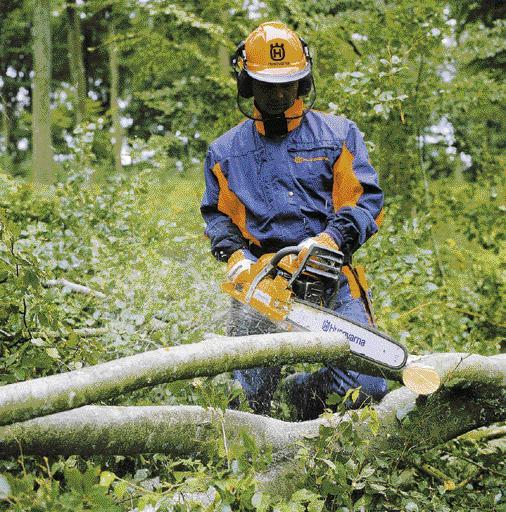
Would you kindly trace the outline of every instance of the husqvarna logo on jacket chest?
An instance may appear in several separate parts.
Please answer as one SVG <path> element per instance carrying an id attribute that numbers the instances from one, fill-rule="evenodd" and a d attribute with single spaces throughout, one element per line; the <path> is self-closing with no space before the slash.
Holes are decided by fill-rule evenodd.
<path id="1" fill-rule="evenodd" d="M 295 156 L 293 160 L 294 162 L 298 164 L 306 162 L 329 161 L 329 158 L 326 156 L 303 157 L 299 156 Z"/>

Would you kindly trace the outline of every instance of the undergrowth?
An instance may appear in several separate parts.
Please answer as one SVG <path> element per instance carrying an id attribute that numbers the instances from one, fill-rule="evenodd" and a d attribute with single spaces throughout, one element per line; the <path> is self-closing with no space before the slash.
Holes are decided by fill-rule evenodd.
<path id="1" fill-rule="evenodd" d="M 91 172 L 72 173 L 49 194 L 42 194 L 29 185 L 0 174 L 0 379 L 3 384 L 66 371 L 159 347 L 201 341 L 206 333 L 224 333 L 228 300 L 218 291 L 224 268 L 211 258 L 198 209 L 204 184 L 194 172 L 164 178 L 159 170 L 146 169 L 134 176 L 116 175 L 97 181 Z M 443 511 L 504 510 L 503 488 L 505 471 L 500 445 L 494 452 L 482 442 L 456 440 L 422 454 L 385 453 L 370 459 L 365 456 L 367 444 L 348 423 L 322 430 L 317 443 L 300 445 L 295 464 L 298 472 L 304 476 L 304 485 L 287 500 L 259 491 L 255 476 L 273 460 L 270 453 L 261 451 L 247 435 L 225 447 L 218 431 L 215 450 L 207 460 L 176 458 L 161 454 L 132 457 L 20 457 L 0 460 L 0 510 L 25 511 L 82 510 L 107 511 L 203 510 L 210 511 L 254 510 L 263 511 L 352 511 L 367 510 Z M 433 211 L 409 215 L 390 201 L 384 227 L 354 258 L 365 264 L 370 278 L 378 324 L 382 329 L 404 342 L 412 353 L 452 351 L 492 354 L 499 352 L 506 328 L 501 300 L 505 290 L 500 271 L 505 259 L 504 234 L 496 223 L 501 209 L 497 184 L 466 184 L 448 198 L 448 182 L 433 182 Z M 161 385 L 109 400 L 116 404 L 196 404 L 224 409 L 239 393 L 228 375 Z M 84 285 L 105 296 L 75 294 L 67 286 L 48 286 L 48 281 L 62 278 Z M 359 419 L 375 423 L 372 409 L 352 413 Z M 343 447 L 334 458 L 328 458 L 328 443 Z M 289 420 L 287 408 L 279 402 L 276 415 Z M 95 336 L 82 336 L 82 329 L 100 329 Z M 206 505 L 188 501 L 188 496 L 199 497 Z"/>

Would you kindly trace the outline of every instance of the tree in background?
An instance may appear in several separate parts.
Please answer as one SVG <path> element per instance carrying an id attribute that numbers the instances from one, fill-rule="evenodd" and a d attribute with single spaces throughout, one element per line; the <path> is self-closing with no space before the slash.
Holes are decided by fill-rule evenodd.
<path id="1" fill-rule="evenodd" d="M 52 58 L 51 51 L 50 0 L 35 0 L 33 8 L 33 43 L 34 65 L 33 90 L 32 121 L 32 144 L 33 148 L 32 163 L 32 171 L 34 182 L 42 184 L 49 184 L 54 181 L 53 166 L 53 155 L 51 131 L 50 106 L 51 74 L 51 66 Z"/>
<path id="2" fill-rule="evenodd" d="M 31 125 L 28 112 L 30 107 L 30 92 L 31 84 L 30 73 L 33 69 L 32 58 L 32 43 L 30 31 L 31 14 L 21 0 L 7 0 L 0 3 L 0 94 L 1 126 L 0 161 L 5 164 L 15 175 L 18 171 L 17 166 L 23 164 L 29 144 Z"/>
<path id="3" fill-rule="evenodd" d="M 506 9 L 504 3 L 487 0 L 476 2 L 466 3 L 454 1 L 449 4 L 454 30 L 449 42 L 447 64 L 454 75 L 448 85 L 449 90 L 445 104 L 447 114 L 455 129 L 455 147 L 461 153 L 466 155 L 465 171 L 468 178 L 474 180 L 484 177 L 492 183 L 502 176 L 505 164 L 504 153 L 506 146 L 505 128 L 506 124 L 506 113 L 503 107 L 506 97 L 506 85 L 503 78 L 506 67 Z"/>
<path id="4" fill-rule="evenodd" d="M 82 41 L 81 25 L 79 13 L 76 9 L 76 4 L 75 0 L 69 0 L 66 5 L 67 25 L 67 38 L 69 62 L 71 81 L 71 85 L 75 88 L 77 101 L 76 102 L 76 123 L 79 124 L 86 116 L 86 97 L 87 93 L 85 72 L 81 39 Z"/>
<path id="5" fill-rule="evenodd" d="M 122 168 L 121 157 L 121 153 L 123 142 L 123 130 L 121 124 L 119 104 L 120 70 L 120 61 L 119 50 L 116 41 L 116 31 L 115 27 L 116 21 L 113 7 L 110 12 L 108 11 L 106 16 L 109 20 L 109 36 L 108 47 L 110 75 L 110 112 L 112 124 L 112 136 L 111 141 L 113 148 L 114 162 L 116 171 L 121 172 Z"/>
<path id="6" fill-rule="evenodd" d="M 371 156 L 391 197 L 397 195 L 407 206 L 426 209 L 427 185 L 431 179 L 466 172 L 465 177 L 476 180 L 486 169 L 497 171 L 504 142 L 501 128 L 504 124 L 498 106 L 504 96 L 504 87 L 499 78 L 504 69 L 504 11 L 496 4 L 485 0 L 468 5 L 455 1 L 444 5 L 434 0 L 385 2 L 362 0 L 332 2 L 271 0 L 252 11 L 253 1 L 245 7 L 240 0 L 213 0 L 208 2 L 100 0 L 66 3 L 56 0 L 52 3 L 53 15 L 52 111 L 53 143 L 58 160 L 70 158 L 77 143 L 73 131 L 87 112 L 90 129 L 85 132 L 97 160 L 105 168 L 115 160 L 118 170 L 123 137 L 130 136 L 129 146 L 147 147 L 158 155 L 159 165 L 166 165 L 162 155 L 186 169 L 188 161 L 199 159 L 209 141 L 242 119 L 235 106 L 235 85 L 227 71 L 226 58 L 244 36 L 263 19 L 280 18 L 304 34 L 314 54 L 318 97 L 316 108 L 352 117 L 367 135 Z M 3 140 L 10 140 L 9 153 L 14 173 L 21 173 L 26 156 L 26 126 L 31 120 L 26 105 L 17 100 L 33 66 L 24 46 L 31 45 L 27 23 L 31 18 L 30 3 L 17 0 L 2 2 L 0 23 L 3 120 Z M 452 141 L 432 131 L 453 126 Z M 120 133 L 112 152 L 108 129 Z M 406 196 L 406 184 L 417 193 Z"/>
<path id="7" fill-rule="evenodd" d="M 380 2 L 369 0 L 342 1 L 330 4 L 315 1 L 310 3 L 275 0 L 268 3 L 270 17 L 278 11 L 305 35 L 315 54 L 315 72 L 319 98 L 317 108 L 343 115 L 354 120 L 366 135 L 372 160 L 377 168 L 384 187 L 393 195 L 403 196 L 407 185 L 414 188 L 422 183 L 422 171 L 420 167 L 419 140 L 425 128 L 433 123 L 434 106 L 438 99 L 434 92 L 441 88 L 442 82 L 436 70 L 443 61 L 441 35 L 444 29 L 443 5 L 433 0 L 415 3 L 402 0 L 395 2 Z"/>

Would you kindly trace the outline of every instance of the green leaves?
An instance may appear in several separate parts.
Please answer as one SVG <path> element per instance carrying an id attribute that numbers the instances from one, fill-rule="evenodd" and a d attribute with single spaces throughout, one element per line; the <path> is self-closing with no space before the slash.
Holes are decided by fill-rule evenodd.
<path id="1" fill-rule="evenodd" d="M 109 471 L 101 471 L 100 476 L 99 485 L 108 489 L 115 480 L 117 476 L 113 473 Z"/>

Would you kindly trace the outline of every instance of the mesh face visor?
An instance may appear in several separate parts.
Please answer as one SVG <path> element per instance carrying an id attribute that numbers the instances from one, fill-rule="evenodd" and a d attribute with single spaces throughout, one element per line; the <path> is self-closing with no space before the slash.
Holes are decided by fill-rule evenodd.
<path id="1" fill-rule="evenodd" d="M 298 97 L 294 104 L 285 110 L 282 114 L 270 115 L 263 114 L 257 106 L 253 97 L 244 98 L 238 90 L 237 98 L 236 98 L 238 107 L 242 114 L 255 121 L 263 121 L 276 118 L 281 117 L 288 121 L 302 118 L 313 106 L 316 100 L 316 90 L 312 76 L 308 77 L 310 83 L 309 90 L 304 97 Z"/>

